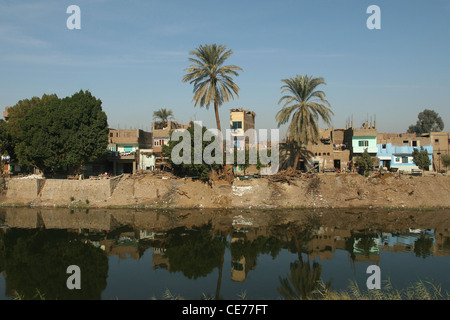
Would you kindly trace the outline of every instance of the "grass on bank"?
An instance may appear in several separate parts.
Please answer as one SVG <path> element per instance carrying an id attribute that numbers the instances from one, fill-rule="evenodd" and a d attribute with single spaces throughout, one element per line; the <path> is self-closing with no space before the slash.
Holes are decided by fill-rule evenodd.
<path id="1" fill-rule="evenodd" d="M 311 297 L 303 300 L 450 300 L 450 293 L 442 290 L 441 286 L 428 281 L 420 280 L 403 290 L 395 289 L 388 280 L 384 287 L 379 290 L 375 289 L 371 290 L 367 289 L 363 291 L 356 283 L 352 281 L 347 289 L 338 291 L 329 289 L 324 283 L 320 283 L 319 288 L 313 292 Z M 162 300 L 185 300 L 182 296 L 177 294 L 173 294 L 168 288 L 162 293 Z M 36 294 L 30 299 L 42 300 L 46 300 L 45 294 L 36 289 Z M 28 298 L 16 291 L 15 291 L 12 297 L 15 300 L 28 300 Z M 247 300 L 247 291 L 243 291 L 237 295 L 236 300 Z M 215 300 L 212 296 L 208 294 L 202 293 L 199 300 Z M 302 300 L 297 296 L 291 297 L 280 297 L 281 300 Z M 150 300 L 158 300 L 157 296 L 152 296 Z"/>
<path id="2" fill-rule="evenodd" d="M 419 281 L 402 290 L 395 289 L 388 280 L 382 289 L 363 290 L 358 286 L 356 282 L 352 281 L 347 289 L 338 291 L 329 289 L 324 283 L 320 283 L 319 288 L 313 292 L 310 298 L 302 299 L 297 296 L 289 297 L 280 297 L 281 300 L 450 300 L 450 292 L 442 290 L 441 286 L 428 281 Z M 167 288 L 162 295 L 162 300 L 185 300 L 182 296 L 174 294 Z M 247 300 L 247 292 L 244 291 L 237 295 L 237 300 Z M 200 300 L 211 300 L 215 299 L 211 295 L 202 293 Z M 151 299 L 158 300 L 154 295 Z"/>

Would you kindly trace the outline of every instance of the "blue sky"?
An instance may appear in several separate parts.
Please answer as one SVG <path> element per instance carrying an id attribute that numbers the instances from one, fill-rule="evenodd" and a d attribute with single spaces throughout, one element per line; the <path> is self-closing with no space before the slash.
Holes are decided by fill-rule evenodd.
<path id="1" fill-rule="evenodd" d="M 180 1 L 108 0 L 76 0 L 20 1 L 0 0 L 0 108 L 13 105 L 19 100 L 53 92 L 62 97 L 69 96 L 81 89 L 90 91 L 102 101 L 111 127 L 151 129 L 152 112 L 162 107 L 172 109 L 178 121 L 200 120 L 208 127 L 215 127 L 213 109 L 194 108 L 192 86 L 181 81 L 189 62 L 189 52 L 202 44 L 216 43 L 225 45 L 235 52 L 227 62 L 244 68 L 235 81 L 240 88 L 239 98 L 221 106 L 220 112 L 222 127 L 227 127 L 230 108 L 242 107 L 256 112 L 257 128 L 276 128 L 275 115 L 279 109 L 281 80 L 303 74 L 324 78 L 328 85 L 322 87 L 334 111 L 333 124 L 335 128 L 344 127 L 351 116 L 358 127 L 368 117 L 376 117 L 378 129 L 383 132 L 405 132 L 409 125 L 416 122 L 418 113 L 426 108 L 436 110 L 444 120 L 446 131 L 450 131 L 450 0 L 370 0 L 323 0 L 311 1 L 289 0 L 184 0 Z M 70 30 L 66 27 L 67 7 L 73 4 L 81 8 L 81 30 Z M 381 8 L 381 30 L 368 30 L 366 9 L 373 4 Z"/>

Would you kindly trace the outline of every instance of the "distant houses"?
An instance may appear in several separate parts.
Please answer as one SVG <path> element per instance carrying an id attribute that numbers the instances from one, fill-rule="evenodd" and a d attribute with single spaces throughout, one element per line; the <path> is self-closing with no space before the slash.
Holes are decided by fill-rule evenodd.
<path id="1" fill-rule="evenodd" d="M 182 130 L 187 129 L 189 125 L 183 125 L 173 121 L 169 121 L 163 126 L 162 122 L 153 122 L 152 127 L 152 132 L 145 131 L 140 129 L 109 129 L 108 160 L 112 165 L 109 170 L 114 175 L 125 173 L 135 174 L 138 171 L 152 171 L 164 164 L 165 160 L 162 150 L 163 146 L 168 144 L 170 140 L 170 133 L 174 130 Z"/>
<path id="2" fill-rule="evenodd" d="M 450 155 L 450 132 L 432 132 L 417 136 L 412 133 L 381 133 L 377 131 L 376 122 L 366 122 L 359 128 L 354 128 L 353 121 L 344 128 L 337 128 L 320 129 L 319 136 L 319 141 L 304 146 L 306 152 L 296 165 L 297 170 L 323 172 L 356 172 L 355 159 L 367 151 L 374 160 L 374 169 L 382 168 L 387 170 L 411 173 L 419 169 L 413 160 L 413 150 L 422 148 L 428 152 L 431 163 L 427 171 L 442 172 L 445 168 L 441 161 L 442 155 Z M 168 144 L 170 140 L 170 134 L 175 130 L 186 130 L 192 123 L 184 124 L 174 121 L 153 121 L 152 126 L 152 132 L 139 129 L 123 129 L 109 128 L 107 154 L 104 159 L 100 159 L 95 163 L 85 164 L 82 169 L 88 175 L 103 173 L 118 175 L 125 173 L 134 174 L 138 172 L 152 171 L 166 166 L 167 156 L 162 153 L 163 146 Z M 232 108 L 230 112 L 230 121 L 231 145 L 233 149 L 242 150 L 255 147 L 270 149 L 270 141 L 263 144 L 257 140 L 255 145 L 250 138 L 249 130 L 256 130 L 256 115 L 254 111 L 241 108 Z M 5 173 L 12 174 L 20 173 L 21 169 L 8 155 L 2 155 L 3 169 Z M 247 166 L 236 164 L 232 167 L 235 175 L 243 175 L 249 172 L 256 173 L 255 165 Z M 5 121 L 8 121 L 8 106 L 3 113 Z M 286 141 L 280 141 L 280 145 L 285 145 Z"/>

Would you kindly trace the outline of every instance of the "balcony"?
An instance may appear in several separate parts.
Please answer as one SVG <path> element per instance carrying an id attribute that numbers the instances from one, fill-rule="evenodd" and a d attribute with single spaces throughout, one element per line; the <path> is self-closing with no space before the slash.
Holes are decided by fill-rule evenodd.
<path id="1" fill-rule="evenodd" d="M 135 151 L 129 152 L 125 152 L 109 151 L 108 157 L 109 159 L 122 160 L 135 160 L 136 158 L 136 153 Z"/>

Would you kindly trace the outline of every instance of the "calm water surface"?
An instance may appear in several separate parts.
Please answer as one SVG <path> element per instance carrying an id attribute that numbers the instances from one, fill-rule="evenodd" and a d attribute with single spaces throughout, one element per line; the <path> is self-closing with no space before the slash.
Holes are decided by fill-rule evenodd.
<path id="1" fill-rule="evenodd" d="M 2 208 L 0 212 L 0 299 L 11 299 L 17 294 L 26 299 L 39 298 L 36 289 L 47 299 L 165 299 L 167 293 L 187 299 L 217 298 L 230 300 L 239 299 L 281 299 L 310 296 L 318 287 L 319 282 L 328 284 L 332 289 L 347 290 L 351 281 L 357 283 L 360 288 L 365 289 L 368 276 L 366 272 L 368 265 L 379 265 L 381 272 L 382 287 L 388 280 L 396 289 L 406 288 L 420 280 L 430 281 L 441 286 L 444 291 L 450 291 L 450 210 L 423 211 L 381 210 L 303 210 L 291 211 L 223 210 L 219 211 L 189 210 L 171 211 L 35 209 L 31 208 Z M 65 283 L 70 275 L 65 272 L 69 265 L 79 265 L 81 272 L 81 290 L 69 290 Z"/>

